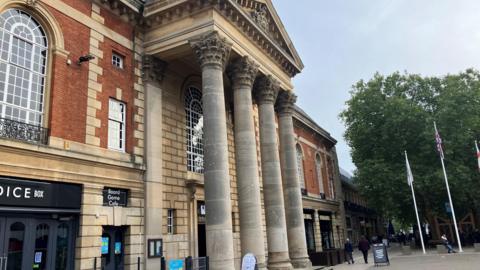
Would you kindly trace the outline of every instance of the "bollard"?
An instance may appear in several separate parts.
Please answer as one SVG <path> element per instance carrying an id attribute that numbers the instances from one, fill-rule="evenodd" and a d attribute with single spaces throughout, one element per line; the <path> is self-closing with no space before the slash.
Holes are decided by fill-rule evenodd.
<path id="1" fill-rule="evenodd" d="M 206 262 L 205 266 L 206 266 L 205 270 L 209 270 L 209 258 L 207 255 L 206 258 L 205 262 Z"/>
<path id="2" fill-rule="evenodd" d="M 140 270 L 140 259 L 141 261 L 140 257 L 137 257 L 137 270 Z"/>
<path id="3" fill-rule="evenodd" d="M 97 257 L 94 257 L 94 270 L 98 269 L 97 268 Z"/>

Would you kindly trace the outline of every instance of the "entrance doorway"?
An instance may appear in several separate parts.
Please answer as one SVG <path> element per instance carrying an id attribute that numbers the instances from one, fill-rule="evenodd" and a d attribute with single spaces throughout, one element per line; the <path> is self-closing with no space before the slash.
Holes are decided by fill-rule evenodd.
<path id="1" fill-rule="evenodd" d="M 74 217 L 67 217 L 55 219 L 48 217 L 30 217 L 0 216 L 0 269 L 14 270 L 29 269 L 39 270 L 54 269 L 64 270 L 73 268 L 74 234 Z"/>
<path id="2" fill-rule="evenodd" d="M 205 257 L 207 256 L 206 243 L 206 233 L 205 216 L 206 212 L 205 205 L 204 201 L 197 201 L 197 235 L 198 257 Z"/>
<path id="3" fill-rule="evenodd" d="M 102 255 L 102 269 L 107 270 L 124 270 L 124 238 L 126 227 L 107 226 L 103 226 L 101 253 Z"/>

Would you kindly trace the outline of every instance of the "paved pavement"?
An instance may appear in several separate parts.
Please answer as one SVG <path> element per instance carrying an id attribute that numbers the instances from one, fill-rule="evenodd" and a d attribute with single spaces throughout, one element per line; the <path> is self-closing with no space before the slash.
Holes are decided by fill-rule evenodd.
<path id="1" fill-rule="evenodd" d="M 389 250 L 390 266 L 383 265 L 375 267 L 373 263 L 373 257 L 371 252 L 369 252 L 369 264 L 365 264 L 361 253 L 357 251 L 354 254 L 355 264 L 351 265 L 346 263 L 332 267 L 323 268 L 326 270 L 401 270 L 480 270 L 480 253 L 476 253 L 471 249 L 466 249 L 463 253 L 447 254 L 437 254 L 436 250 L 428 250 L 426 255 L 422 255 L 421 251 L 416 251 L 410 255 L 402 255 L 398 249 Z"/>

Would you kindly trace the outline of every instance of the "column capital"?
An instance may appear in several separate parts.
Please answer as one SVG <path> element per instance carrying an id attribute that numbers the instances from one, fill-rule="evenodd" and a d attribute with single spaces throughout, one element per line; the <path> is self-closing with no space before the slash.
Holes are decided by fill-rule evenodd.
<path id="1" fill-rule="evenodd" d="M 155 81 L 159 82 L 163 80 L 165 71 L 167 66 L 167 63 L 151 55 L 143 55 L 142 59 L 143 79 L 146 82 L 155 82 Z"/>
<path id="2" fill-rule="evenodd" d="M 274 104 L 278 94 L 279 88 L 279 82 L 270 75 L 266 75 L 268 76 L 263 76 L 256 81 L 254 87 L 256 100 L 258 104 L 263 104 L 267 103 Z"/>
<path id="3" fill-rule="evenodd" d="M 220 36 L 217 31 L 213 31 L 198 38 L 190 40 L 189 42 L 202 68 L 207 65 L 218 66 L 223 70 L 228 59 L 231 51 L 232 43 L 225 38 Z"/>
<path id="4" fill-rule="evenodd" d="M 258 72 L 259 65 L 257 64 L 251 59 L 247 56 L 243 56 L 233 62 L 228 68 L 227 73 L 231 80 L 234 89 L 242 85 L 249 86 L 247 87 L 252 87 L 254 81 Z"/>
<path id="5" fill-rule="evenodd" d="M 291 116 L 293 113 L 293 108 L 294 108 L 297 97 L 293 92 L 289 91 L 281 91 L 279 94 L 278 99 L 276 105 L 276 109 L 277 111 L 280 116 Z"/>

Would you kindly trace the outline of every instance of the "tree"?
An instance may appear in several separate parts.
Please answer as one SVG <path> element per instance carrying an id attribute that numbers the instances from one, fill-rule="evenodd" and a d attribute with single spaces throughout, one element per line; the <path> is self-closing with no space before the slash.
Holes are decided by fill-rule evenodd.
<path id="1" fill-rule="evenodd" d="M 418 206 L 423 218 L 430 218 L 435 215 L 446 216 L 444 203 L 448 201 L 440 160 L 435 146 L 433 121 L 437 121 L 437 126 L 444 142 L 445 162 L 457 218 L 471 212 L 475 213 L 478 220 L 480 212 L 480 174 L 476 166 L 474 139 L 480 139 L 480 72 L 470 69 L 459 74 L 440 77 L 422 77 L 418 75 L 394 73 L 388 76 L 376 74 L 367 82 L 359 81 L 352 87 L 351 98 L 346 102 L 347 107 L 340 115 L 346 126 L 345 138 L 352 150 L 352 159 L 357 168 L 354 179 L 363 195 L 367 198 L 370 205 L 388 217 L 393 217 L 404 223 L 414 223 L 415 219 L 410 191 L 407 185 L 404 152 L 407 151 L 415 179 L 415 186 Z"/>

